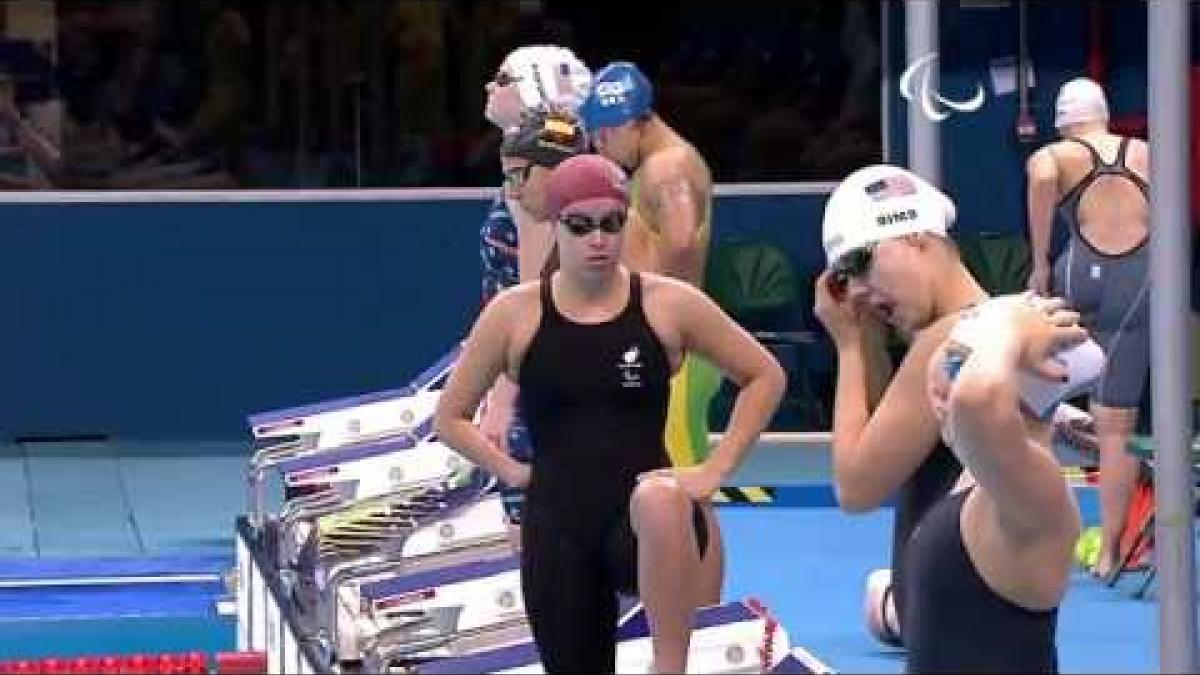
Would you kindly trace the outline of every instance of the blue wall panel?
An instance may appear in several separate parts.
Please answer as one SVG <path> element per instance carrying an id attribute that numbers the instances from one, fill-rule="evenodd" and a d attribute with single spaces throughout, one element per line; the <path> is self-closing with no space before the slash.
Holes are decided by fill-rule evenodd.
<path id="1" fill-rule="evenodd" d="M 469 329 L 479 306 L 478 227 L 488 205 L 483 201 L 439 202 L 241 203 L 86 205 L 5 205 L 0 230 L 0 304 L 8 317 L 0 366 L 0 436 L 99 434 L 122 438 L 234 438 L 244 435 L 243 419 L 248 413 L 399 386 L 440 356 Z M 815 270 L 820 263 L 819 218 L 823 196 L 733 197 L 717 200 L 714 243 L 747 238 L 772 240 L 787 248 L 799 267 Z M 811 299 L 798 301 L 793 325 L 806 325 Z"/>
<path id="2" fill-rule="evenodd" d="M 459 338 L 478 306 L 478 274 L 460 273 L 478 268 L 475 228 L 483 204 L 452 202 L 434 206 L 419 203 L 273 204 L 178 204 L 6 206 L 0 232 L 0 303 L 8 315 L 0 383 L 0 434 L 102 433 L 120 436 L 205 436 L 237 434 L 245 413 L 329 396 L 396 386 Z M 459 274 L 447 271 L 446 261 L 462 261 Z"/>

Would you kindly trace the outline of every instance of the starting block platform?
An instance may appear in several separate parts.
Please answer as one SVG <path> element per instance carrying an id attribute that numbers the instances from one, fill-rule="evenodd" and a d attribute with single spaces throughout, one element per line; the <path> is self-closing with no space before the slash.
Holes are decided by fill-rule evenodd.
<path id="1" fill-rule="evenodd" d="M 521 595 L 520 562 L 512 544 L 494 478 L 438 440 L 432 432 L 432 418 L 440 391 L 458 356 L 456 348 L 403 388 L 251 415 L 247 420 L 256 449 L 247 469 L 247 511 L 236 522 L 237 649 L 266 653 L 268 673 L 543 673 Z M 829 673 L 833 671 L 793 642 L 762 602 L 747 598 L 697 610 L 689 655 L 689 673 Z M 646 615 L 634 598 L 620 598 L 622 611 L 618 625 L 617 672 L 648 672 L 653 655 Z M 281 505 L 268 504 L 266 482 L 277 477 L 285 488 Z"/>
<path id="2" fill-rule="evenodd" d="M 703 608 L 697 611 L 689 660 L 689 673 L 833 673 L 804 649 L 787 645 L 787 638 L 754 601 L 742 601 Z M 411 672 L 442 675 L 462 673 L 543 673 L 534 643 L 524 641 L 513 645 L 464 657 L 445 659 L 416 665 Z M 642 609 L 637 607 L 623 619 L 618 630 L 617 673 L 649 673 L 651 650 L 648 626 Z"/>
<path id="3" fill-rule="evenodd" d="M 461 350 L 461 345 L 457 345 L 403 387 L 253 414 L 247 418 L 251 433 L 259 450 L 270 448 L 288 448 L 295 452 L 320 450 L 392 436 L 404 435 L 419 439 L 428 437 L 432 430 L 432 416 L 441 388 L 453 367 Z"/>
<path id="4" fill-rule="evenodd" d="M 416 658 L 401 665 L 358 661 L 351 663 L 332 662 L 319 641 L 306 636 L 285 583 L 273 570 L 264 548 L 256 542 L 257 533 L 244 515 L 237 522 L 238 591 L 237 596 L 237 648 L 241 651 L 261 651 L 267 655 L 267 672 L 295 674 L 367 672 L 396 672 L 438 674 L 465 673 L 544 673 L 527 630 L 508 631 L 508 644 L 463 654 Z M 802 673 L 823 674 L 835 672 L 806 650 L 792 643 L 788 632 L 774 620 L 761 604 L 751 599 L 702 608 L 697 612 L 688 673 Z M 644 612 L 638 604 L 628 608 L 618 627 L 618 672 L 648 672 L 652 648 Z M 396 593 L 423 595 L 420 580 L 405 581 L 401 578 L 363 584 L 364 602 L 377 597 L 396 597 Z M 514 572 L 511 560 L 502 559 L 490 564 L 475 564 L 482 574 Z M 437 587 L 424 594 L 429 599 L 437 595 Z M 520 607 L 519 593 L 508 599 Z M 508 604 L 501 598 L 496 598 L 496 605 Z"/>

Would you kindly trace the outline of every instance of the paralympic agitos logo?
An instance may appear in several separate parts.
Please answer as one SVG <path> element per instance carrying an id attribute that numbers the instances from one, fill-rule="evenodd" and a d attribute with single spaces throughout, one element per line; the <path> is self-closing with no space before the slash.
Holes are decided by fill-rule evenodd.
<path id="1" fill-rule="evenodd" d="M 899 83 L 900 91 L 903 97 L 910 102 L 916 100 L 925 116 L 935 122 L 943 121 L 951 115 L 949 111 L 962 112 L 974 112 L 981 108 L 986 97 L 982 85 L 977 82 L 974 96 L 965 101 L 957 101 L 945 98 L 931 86 L 930 79 L 931 70 L 938 58 L 938 52 L 932 52 L 913 61 L 902 74 Z M 914 91 L 914 82 L 918 84 Z"/>

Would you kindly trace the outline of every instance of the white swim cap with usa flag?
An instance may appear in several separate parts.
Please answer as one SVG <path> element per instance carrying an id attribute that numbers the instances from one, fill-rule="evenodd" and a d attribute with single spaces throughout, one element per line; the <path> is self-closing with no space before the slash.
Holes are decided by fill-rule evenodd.
<path id="1" fill-rule="evenodd" d="M 871 165 L 855 171 L 838 184 L 826 203 L 822 226 L 822 240 L 827 262 L 830 266 L 846 253 L 883 240 L 908 234 L 924 232 L 945 236 L 955 221 L 956 211 L 954 204 L 945 194 L 917 175 L 905 169 L 889 165 Z"/>

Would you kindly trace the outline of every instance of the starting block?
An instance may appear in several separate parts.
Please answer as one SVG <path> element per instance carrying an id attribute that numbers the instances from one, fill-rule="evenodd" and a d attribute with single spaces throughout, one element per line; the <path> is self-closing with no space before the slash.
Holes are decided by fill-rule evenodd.
<path id="1" fill-rule="evenodd" d="M 404 494 L 418 489 L 450 483 L 474 469 L 473 465 L 449 447 L 437 442 L 419 442 L 404 437 L 379 442 L 341 447 L 318 454 L 296 456 L 282 460 L 270 467 L 281 473 L 284 485 L 300 493 L 285 501 L 280 511 L 280 521 L 315 518 L 368 500 L 377 500 L 391 494 Z M 265 515 L 265 477 L 260 466 L 251 471 L 248 483 L 251 488 L 250 503 L 256 505 L 255 516 L 260 519 Z M 310 488 L 305 493 L 297 489 Z"/>
<path id="2" fill-rule="evenodd" d="M 805 650 L 792 648 L 786 631 L 754 601 L 741 601 L 703 608 L 697 611 L 688 662 L 688 673 L 833 673 L 830 669 Z M 545 673 L 532 640 L 511 645 L 467 656 L 432 660 L 410 667 L 410 672 L 426 675 L 444 675 L 460 673 L 501 673 L 506 674 Z M 652 646 L 644 611 L 639 607 L 624 618 L 618 629 L 617 673 L 648 673 L 652 657 Z"/>
<path id="3" fill-rule="evenodd" d="M 392 436 L 407 435 L 416 438 L 426 438 L 432 433 L 432 418 L 441 389 L 453 368 L 461 349 L 459 345 L 404 387 L 249 415 L 248 420 L 252 436 L 261 452 L 315 451 Z"/>
<path id="4" fill-rule="evenodd" d="M 321 565 L 334 571 L 348 559 L 362 557 L 361 553 L 343 553 L 355 549 L 366 549 L 369 553 L 401 560 L 444 553 L 507 538 L 507 531 L 501 499 L 492 489 L 495 480 L 480 470 L 472 470 L 463 482 L 457 484 L 448 482 L 434 486 L 411 489 L 359 501 L 319 516 L 310 534 L 289 536 L 288 545 L 297 549 L 314 544 L 320 553 Z"/>
<path id="5" fill-rule="evenodd" d="M 300 492 L 311 498 L 291 505 L 318 510 L 400 489 L 406 485 L 443 479 L 471 465 L 465 458 L 434 439 L 432 420 L 441 391 L 462 347 L 458 346 L 403 388 L 250 415 L 248 421 L 256 448 L 247 472 L 247 487 L 251 521 L 259 528 L 266 526 L 266 482 L 269 472 L 279 473 L 287 492 Z"/>
<path id="6" fill-rule="evenodd" d="M 468 467 L 469 463 L 459 454 L 441 443 L 398 438 L 358 446 L 347 446 L 319 456 L 302 458 L 278 467 L 282 472 L 284 483 L 289 488 L 323 488 L 336 492 L 344 501 L 352 501 L 385 494 L 411 485 L 444 481 Z"/>
<path id="7" fill-rule="evenodd" d="M 458 347 L 404 388 L 249 416 L 256 451 L 247 471 L 248 513 L 237 520 L 237 649 L 265 652 L 270 673 L 385 672 L 428 673 L 542 673 L 523 604 L 520 564 L 510 542 L 509 526 L 494 478 L 434 438 L 431 421 L 441 389 L 458 356 Z M 790 642 L 787 633 L 758 602 L 745 600 L 698 610 L 688 672 L 828 673 L 832 671 Z M 641 607 L 626 599 L 618 630 L 618 672 L 647 672 L 652 656 L 648 625 Z M 265 482 L 277 473 L 287 489 L 277 515 L 268 512 Z"/>
<path id="8" fill-rule="evenodd" d="M 387 668 L 433 659 L 457 656 L 531 639 L 523 604 L 519 558 L 511 554 L 407 575 L 360 580 L 340 587 L 338 594 L 339 654 L 360 654 L 365 668 L 371 672 L 387 672 Z"/>
<path id="9" fill-rule="evenodd" d="M 288 574 L 294 605 L 309 634 L 320 646 L 327 663 L 362 662 L 367 652 L 389 655 L 422 652 L 470 632 L 478 633 L 490 627 L 488 609 L 498 611 L 515 606 L 523 620 L 518 566 L 513 557 L 500 496 L 477 484 L 458 488 L 456 493 L 424 499 L 417 514 L 388 514 L 370 500 L 342 513 L 329 514 L 317 520 L 303 541 L 293 540 L 280 549 L 294 554 Z M 305 537 L 303 529 L 285 529 L 293 537 Z M 481 602 L 484 619 L 476 617 Z"/>
<path id="10" fill-rule="evenodd" d="M 543 673 L 522 609 L 512 558 L 496 557 L 490 563 L 470 562 L 440 570 L 421 579 L 426 572 L 411 573 L 410 577 L 365 577 L 337 594 L 344 611 L 352 609 L 356 595 L 359 602 L 357 616 L 347 611 L 338 623 L 350 630 L 343 636 L 361 655 L 360 661 L 331 658 L 329 646 L 304 633 L 295 608 L 278 577 L 263 567 L 264 554 L 250 546 L 252 531 L 245 517 L 239 518 L 239 579 L 246 589 L 238 594 L 238 645 L 267 652 L 270 673 L 344 673 L 346 667 L 370 672 L 445 673 Z M 698 610 L 692 642 L 688 673 L 831 673 L 835 672 L 805 650 L 793 644 L 785 629 L 751 601 L 726 603 Z M 618 672 L 647 672 L 652 648 L 643 612 L 638 608 L 625 614 L 618 632 Z M 479 596 L 479 603 L 472 603 L 467 596 Z"/>

